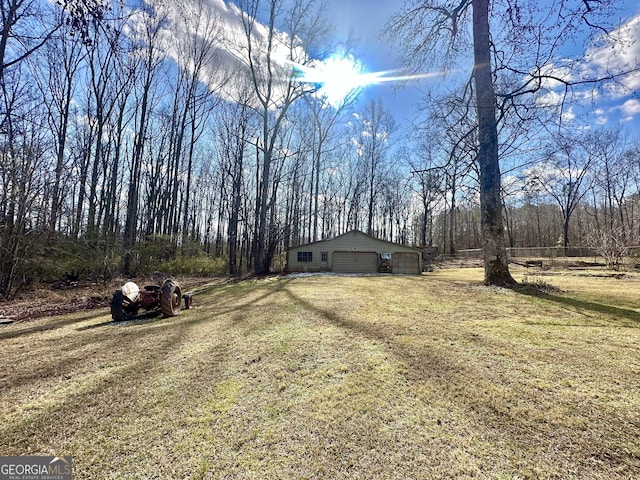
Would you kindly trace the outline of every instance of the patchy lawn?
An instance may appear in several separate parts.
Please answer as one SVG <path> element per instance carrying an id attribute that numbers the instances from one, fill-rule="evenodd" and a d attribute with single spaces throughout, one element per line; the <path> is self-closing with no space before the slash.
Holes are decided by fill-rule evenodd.
<path id="1" fill-rule="evenodd" d="M 634 277 L 616 278 L 561 276 L 527 277 L 537 287 L 515 291 L 482 286 L 480 269 L 444 270 L 419 277 L 284 277 L 213 286 L 195 296 L 195 307 L 173 319 L 148 319 L 112 325 L 106 308 L 0 327 L 0 455 L 73 455 L 75 479 L 113 478 L 340 479 L 445 479 L 640 479 L 640 280 Z"/>

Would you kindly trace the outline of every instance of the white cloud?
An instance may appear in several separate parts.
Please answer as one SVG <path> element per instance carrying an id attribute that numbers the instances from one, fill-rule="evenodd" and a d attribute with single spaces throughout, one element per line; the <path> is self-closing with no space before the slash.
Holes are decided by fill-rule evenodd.
<path id="1" fill-rule="evenodd" d="M 631 69 L 640 65 L 640 14 L 611 32 L 609 36 L 602 37 L 600 44 L 589 49 L 586 53 L 587 65 L 582 67 L 585 72 L 593 71 L 602 76 Z M 634 90 L 640 89 L 640 73 L 635 72 L 624 76 L 620 80 L 620 84 L 608 92 L 613 96 L 623 96 Z"/>
<path id="2" fill-rule="evenodd" d="M 629 99 L 622 104 L 618 109 L 624 114 L 623 121 L 631 121 L 638 114 L 640 114 L 640 101 L 636 99 Z"/>
<path id="3" fill-rule="evenodd" d="M 552 90 L 547 92 L 544 94 L 537 97 L 536 100 L 537 105 L 541 107 L 548 107 L 557 106 L 561 104 L 564 100 L 564 96 L 559 93 Z"/>
<path id="4" fill-rule="evenodd" d="M 571 65 L 572 61 L 568 59 L 562 59 L 563 64 L 558 64 L 550 63 L 543 66 L 535 75 L 543 76 L 542 83 L 542 88 L 551 90 L 557 87 L 564 87 L 565 83 L 562 82 L 571 82 L 576 80 L 575 76 L 570 65 Z"/>
<path id="5" fill-rule="evenodd" d="M 510 175 L 503 176 L 501 181 L 503 189 L 508 196 L 514 199 L 523 199 L 525 192 L 525 183 L 524 178 L 518 176 Z"/>
<path id="6" fill-rule="evenodd" d="M 592 124 L 603 125 L 609 122 L 611 114 L 620 113 L 622 121 L 630 121 L 640 113 L 640 100 L 628 99 L 629 95 L 640 90 L 640 71 L 620 75 L 640 66 L 640 15 L 636 15 L 614 30 L 598 39 L 598 43 L 589 48 L 580 62 L 569 59 L 562 59 L 547 65 L 537 73 L 554 77 L 544 82 L 543 88 L 536 100 L 537 105 L 546 108 L 557 108 L 559 113 L 562 105 L 573 105 L 568 109 L 563 111 L 563 121 L 570 121 L 579 116 L 589 116 Z M 598 89 L 588 81 L 605 77 L 616 76 L 614 81 L 598 83 Z M 584 85 L 575 85 L 566 91 L 563 81 L 572 82 L 587 81 Z"/>
<path id="7" fill-rule="evenodd" d="M 199 75 L 200 80 L 219 95 L 228 100 L 238 100 L 243 74 L 249 70 L 248 47 L 249 43 L 242 20 L 248 16 L 233 3 L 222 0 L 184 0 L 168 2 L 161 0 L 145 0 L 146 4 L 156 13 L 156 18 L 164 18 L 161 40 L 164 53 L 183 69 L 193 70 L 192 54 L 195 48 L 207 49 L 207 55 Z M 306 54 L 297 39 L 292 38 L 284 32 L 277 32 L 271 57 L 274 62 L 272 66 L 276 72 L 281 68 L 283 79 L 288 79 L 291 71 L 291 61 L 301 63 L 306 61 Z M 265 61 L 266 44 L 268 35 L 268 28 L 255 20 L 251 33 L 251 40 L 255 63 L 261 63 Z M 135 20 L 139 22 L 145 20 L 144 15 L 139 15 Z M 286 81 L 273 84 L 284 88 Z M 131 30 L 141 30 L 134 25 Z"/>
<path id="8" fill-rule="evenodd" d="M 621 107 L 621 109 L 626 113 L 630 115 L 634 115 L 638 113 L 640 113 L 640 101 L 636 99 L 628 99 Z"/>
<path id="9" fill-rule="evenodd" d="M 228 6 L 221 0 L 208 0 L 196 1 L 186 0 L 170 2 L 159 0 L 145 0 L 148 9 L 134 11 L 126 33 L 142 42 L 148 41 L 146 31 L 156 29 L 159 23 L 156 48 L 160 48 L 164 56 L 174 60 L 181 68 L 193 70 L 194 64 L 192 56 L 194 45 L 207 52 L 199 78 L 213 90 L 218 90 L 219 85 L 224 81 L 225 72 L 240 68 L 240 63 L 229 47 L 231 39 L 242 38 L 241 12 L 232 4 Z"/>

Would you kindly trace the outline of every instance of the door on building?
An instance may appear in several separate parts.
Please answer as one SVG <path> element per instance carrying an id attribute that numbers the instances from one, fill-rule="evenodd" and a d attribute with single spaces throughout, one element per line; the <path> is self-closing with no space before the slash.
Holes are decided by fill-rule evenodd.
<path id="1" fill-rule="evenodd" d="M 418 253 L 404 252 L 394 252 L 392 256 L 392 272 L 398 274 L 421 274 L 420 258 Z"/>
<path id="2" fill-rule="evenodd" d="M 339 273 L 377 273 L 378 265 L 377 256 L 378 258 L 377 252 L 358 252 L 339 251 L 333 252 L 332 259 L 332 271 Z"/>

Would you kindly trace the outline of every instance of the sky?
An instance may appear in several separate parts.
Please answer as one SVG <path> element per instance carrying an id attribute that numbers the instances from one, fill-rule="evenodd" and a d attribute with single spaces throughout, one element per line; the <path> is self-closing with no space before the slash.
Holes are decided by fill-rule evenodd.
<path id="1" fill-rule="evenodd" d="M 386 42 L 381 34 L 388 19 L 402 7 L 402 0 L 326 0 L 328 20 L 335 28 L 335 42 L 345 42 L 351 36 L 358 39 L 355 51 L 357 61 L 368 75 L 363 81 L 364 86 L 356 108 L 363 108 L 366 103 L 372 100 L 381 100 L 385 108 L 394 118 L 401 128 L 409 126 L 418 113 L 415 105 L 422 100 L 426 91 L 430 89 L 437 89 L 448 82 L 459 80 L 453 75 L 443 79 L 437 72 L 424 72 L 424 77 L 404 82 L 390 80 L 410 73 L 402 70 L 395 46 Z M 592 126 L 613 125 L 620 124 L 633 133 L 640 131 L 640 76 L 622 79 L 628 89 L 614 88 L 601 90 L 596 97 L 584 95 L 581 107 L 573 107 L 564 112 L 566 120 L 582 119 Z M 608 44 L 590 48 L 587 53 L 576 49 L 584 42 L 570 42 L 563 54 L 569 57 L 588 53 L 589 61 L 579 66 L 570 73 L 573 78 L 611 66 L 617 67 L 640 61 L 640 4 L 635 0 L 619 0 L 617 4 L 621 7 L 620 24 L 626 27 L 612 34 L 624 35 L 628 47 L 623 50 L 613 51 Z M 227 24 L 227 32 L 241 39 L 242 35 L 238 33 L 240 12 L 233 2 L 221 0 L 206 0 L 214 10 L 219 11 Z M 557 101 L 557 88 L 541 100 L 548 102 Z M 328 68 L 325 72 L 307 72 L 314 83 L 321 74 L 332 74 Z M 556 73 L 568 75 L 560 64 L 548 66 Z M 469 70 L 456 73 L 466 80 L 470 74 Z M 333 76 L 350 77 L 348 72 L 341 71 Z M 539 0 L 539 4 L 543 6 L 552 0 Z M 152 4 L 160 4 L 160 0 L 145 0 Z M 228 58 L 234 56 L 226 52 Z"/>
<path id="2" fill-rule="evenodd" d="M 351 33 L 358 41 L 357 50 L 359 54 L 359 59 L 367 71 L 392 71 L 400 68 L 400 62 L 394 51 L 394 47 L 383 40 L 381 35 L 387 21 L 397 10 L 401 2 L 385 0 L 330 0 L 328 3 L 330 20 L 335 26 L 338 39 L 347 39 Z M 425 79 L 404 84 L 402 89 L 399 84 L 389 83 L 369 86 L 361 93 L 360 104 L 380 99 L 399 124 L 406 124 L 411 122 L 414 114 L 414 106 L 416 99 L 422 96 L 426 85 L 434 80 Z"/>
<path id="3" fill-rule="evenodd" d="M 397 69 L 400 63 L 393 46 L 385 42 L 380 35 L 388 19 L 401 8 L 402 1 L 376 0 L 329 0 L 329 15 L 337 30 L 337 35 L 346 38 L 350 31 L 361 40 L 358 48 L 360 59 L 368 71 L 383 71 Z M 601 93 L 595 104 L 585 98 L 584 112 L 569 112 L 569 114 L 585 116 L 585 120 L 595 126 L 621 124 L 632 133 L 640 133 L 640 75 L 633 78 L 628 78 L 623 82 L 633 91 L 624 93 L 619 90 Z M 409 124 L 416 116 L 416 101 L 424 97 L 424 92 L 431 88 L 438 88 L 438 82 L 447 81 L 439 76 L 407 82 L 403 88 L 398 88 L 398 84 L 373 85 L 366 88 L 362 95 L 362 101 L 379 98 L 400 124 Z M 640 3 L 636 0 L 618 0 L 621 24 L 629 23 L 631 35 L 627 51 L 614 54 L 608 46 L 593 51 L 590 56 L 593 60 L 592 65 L 585 65 L 584 69 L 600 68 L 607 64 L 629 64 L 635 61 L 640 61 Z M 566 54 L 570 56 L 584 53 L 569 44 Z M 470 72 L 460 72 L 467 79 Z M 539 0 L 542 5 L 548 0 Z M 578 45 L 582 42 L 574 42 Z"/>

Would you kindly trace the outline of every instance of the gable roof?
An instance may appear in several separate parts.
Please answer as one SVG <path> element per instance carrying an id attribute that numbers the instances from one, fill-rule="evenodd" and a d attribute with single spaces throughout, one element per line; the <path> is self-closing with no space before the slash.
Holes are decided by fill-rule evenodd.
<path id="1" fill-rule="evenodd" d="M 360 235 L 381 243 L 386 244 L 390 246 L 396 246 L 401 247 L 407 249 L 413 249 L 420 253 L 422 249 L 418 247 L 414 247 L 400 244 L 385 240 L 379 239 L 373 236 L 363 232 L 357 229 L 354 229 L 334 237 L 329 238 L 295 246 L 289 247 L 288 251 L 289 250 L 297 249 L 302 247 L 306 247 L 323 243 L 330 243 L 338 239 L 351 235 Z"/>

